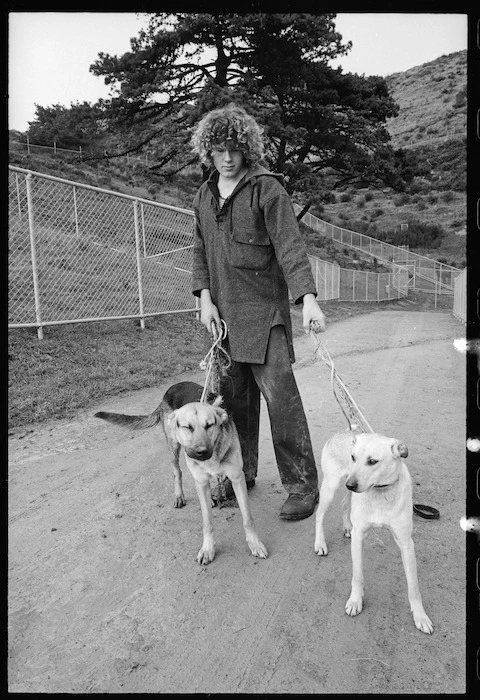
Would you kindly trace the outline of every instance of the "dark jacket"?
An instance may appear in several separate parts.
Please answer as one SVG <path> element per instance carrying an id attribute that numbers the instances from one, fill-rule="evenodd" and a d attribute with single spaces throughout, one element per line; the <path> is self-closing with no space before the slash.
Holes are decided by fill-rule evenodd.
<path id="1" fill-rule="evenodd" d="M 218 202 L 218 173 L 214 172 L 199 189 L 193 204 L 196 221 L 193 259 L 192 292 L 199 297 L 201 289 L 209 289 L 213 301 L 227 325 L 231 358 L 237 362 L 263 363 L 273 319 L 280 317 L 285 326 L 291 360 L 295 360 L 293 348 L 288 289 L 295 303 L 300 303 L 307 292 L 317 295 L 313 276 L 290 198 L 281 182 L 281 177 L 258 165 L 250 169 L 220 210 Z"/>

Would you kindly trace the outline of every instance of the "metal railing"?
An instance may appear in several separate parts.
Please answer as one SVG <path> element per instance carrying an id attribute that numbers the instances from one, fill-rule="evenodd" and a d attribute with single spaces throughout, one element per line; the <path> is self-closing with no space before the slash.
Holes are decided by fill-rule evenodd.
<path id="1" fill-rule="evenodd" d="M 467 323 L 467 269 L 464 269 L 459 276 L 457 276 L 454 282 L 454 298 L 453 313 L 455 317 L 463 323 Z"/>
<path id="2" fill-rule="evenodd" d="M 140 318 L 142 327 L 147 316 L 195 310 L 195 300 L 191 293 L 190 276 L 192 257 L 194 219 L 190 211 L 14 167 L 9 165 L 9 327 L 36 327 L 41 339 L 44 326 L 84 321 Z"/>
<path id="3" fill-rule="evenodd" d="M 392 265 L 394 264 L 408 267 L 411 277 L 410 287 L 419 291 L 453 295 L 455 278 L 461 273 L 460 269 L 412 252 L 404 247 L 392 245 L 366 235 L 331 224 L 307 212 L 301 220 L 305 225 L 338 243 L 345 247 L 351 248 L 375 258 L 384 263 Z M 297 214 L 302 208 L 298 205 L 293 205 Z"/>
<path id="4" fill-rule="evenodd" d="M 380 273 L 344 268 L 308 254 L 317 290 L 318 301 L 325 300 L 354 301 L 358 302 L 365 301 L 379 302 L 404 297 L 408 294 L 409 276 L 407 269 L 396 265 L 394 271 Z"/>
<path id="5" fill-rule="evenodd" d="M 192 211 L 39 173 L 9 165 L 9 328 L 36 327 L 40 339 L 45 326 L 79 322 L 139 318 L 143 328 L 145 318 L 162 314 L 195 311 L 198 305 L 191 293 L 191 278 L 194 220 Z M 406 296 L 414 276 L 408 265 L 391 262 L 392 271 L 380 273 L 343 268 L 309 255 L 319 300 L 337 299 L 341 301 L 382 301 Z M 407 251 L 400 249 L 403 255 L 412 255 Z"/>
<path id="6" fill-rule="evenodd" d="M 106 152 L 108 151 L 100 152 L 84 151 L 80 145 L 77 150 L 60 147 L 54 142 L 52 145 L 36 144 L 30 142 L 27 135 L 27 140 L 24 142 L 20 141 L 10 140 L 9 144 L 9 148 L 14 151 L 25 152 L 29 155 L 47 152 L 52 155 L 63 154 L 71 154 L 73 158 L 81 161 L 86 160 L 103 160 L 107 161 L 111 159 L 116 162 L 120 161 L 129 164 L 130 161 L 143 163 L 147 166 L 156 161 L 152 158 L 152 154 L 147 151 L 139 153 L 129 153 L 120 156 Z"/>

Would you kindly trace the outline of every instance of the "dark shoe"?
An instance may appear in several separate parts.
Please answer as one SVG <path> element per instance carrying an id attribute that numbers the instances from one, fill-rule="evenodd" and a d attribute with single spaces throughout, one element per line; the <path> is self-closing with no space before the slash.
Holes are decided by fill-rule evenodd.
<path id="1" fill-rule="evenodd" d="M 319 499 L 319 495 L 318 492 L 307 494 L 290 494 L 283 506 L 280 512 L 280 517 L 287 520 L 297 520 L 306 518 L 313 514 L 315 506 Z"/>
<path id="2" fill-rule="evenodd" d="M 220 482 L 217 481 L 215 486 L 211 488 L 211 493 L 212 499 L 215 504 L 230 500 L 235 499 L 235 493 L 230 479 L 227 477 Z M 247 479 L 246 482 L 247 490 L 250 490 L 255 484 L 255 478 Z"/>

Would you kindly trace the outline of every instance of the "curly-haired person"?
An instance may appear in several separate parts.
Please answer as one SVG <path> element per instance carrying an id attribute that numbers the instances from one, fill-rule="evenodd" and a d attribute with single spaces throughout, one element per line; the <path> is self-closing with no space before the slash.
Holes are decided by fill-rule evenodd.
<path id="1" fill-rule="evenodd" d="M 200 298 L 201 321 L 209 331 L 223 319 L 229 328 L 226 343 L 232 362 L 220 384 L 225 406 L 232 416 L 238 430 L 244 464 L 243 468 L 248 489 L 254 485 L 257 474 L 260 407 L 260 393 L 265 399 L 269 415 L 273 444 L 280 478 L 288 496 L 280 512 L 282 519 L 296 520 L 311 516 L 318 498 L 318 477 L 305 413 L 291 365 L 295 361 L 289 303 L 289 290 L 296 304 L 303 303 L 303 325 L 306 333 L 314 322 L 319 330 L 325 329 L 325 318 L 316 300 L 316 289 L 307 255 L 290 198 L 282 183 L 282 177 L 269 171 L 259 163 L 263 155 L 262 129 L 244 109 L 234 104 L 211 111 L 201 119 L 192 137 L 193 148 L 203 164 L 213 169 L 210 176 L 200 187 L 194 201 L 196 224 L 193 261 L 192 292 Z M 227 479 L 227 498 L 234 493 Z"/>

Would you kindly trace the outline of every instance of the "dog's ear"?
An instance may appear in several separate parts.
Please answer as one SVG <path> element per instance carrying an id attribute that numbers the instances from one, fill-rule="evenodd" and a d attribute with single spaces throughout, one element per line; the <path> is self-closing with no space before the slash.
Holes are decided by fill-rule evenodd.
<path id="1" fill-rule="evenodd" d="M 391 446 L 391 448 L 392 454 L 396 457 L 400 457 L 404 458 L 408 457 L 408 449 L 406 445 L 405 444 L 398 441 L 394 441 Z"/>
<path id="2" fill-rule="evenodd" d="M 214 409 L 216 414 L 218 424 L 221 425 L 225 423 L 230 419 L 226 410 L 218 406 L 214 405 Z"/>

